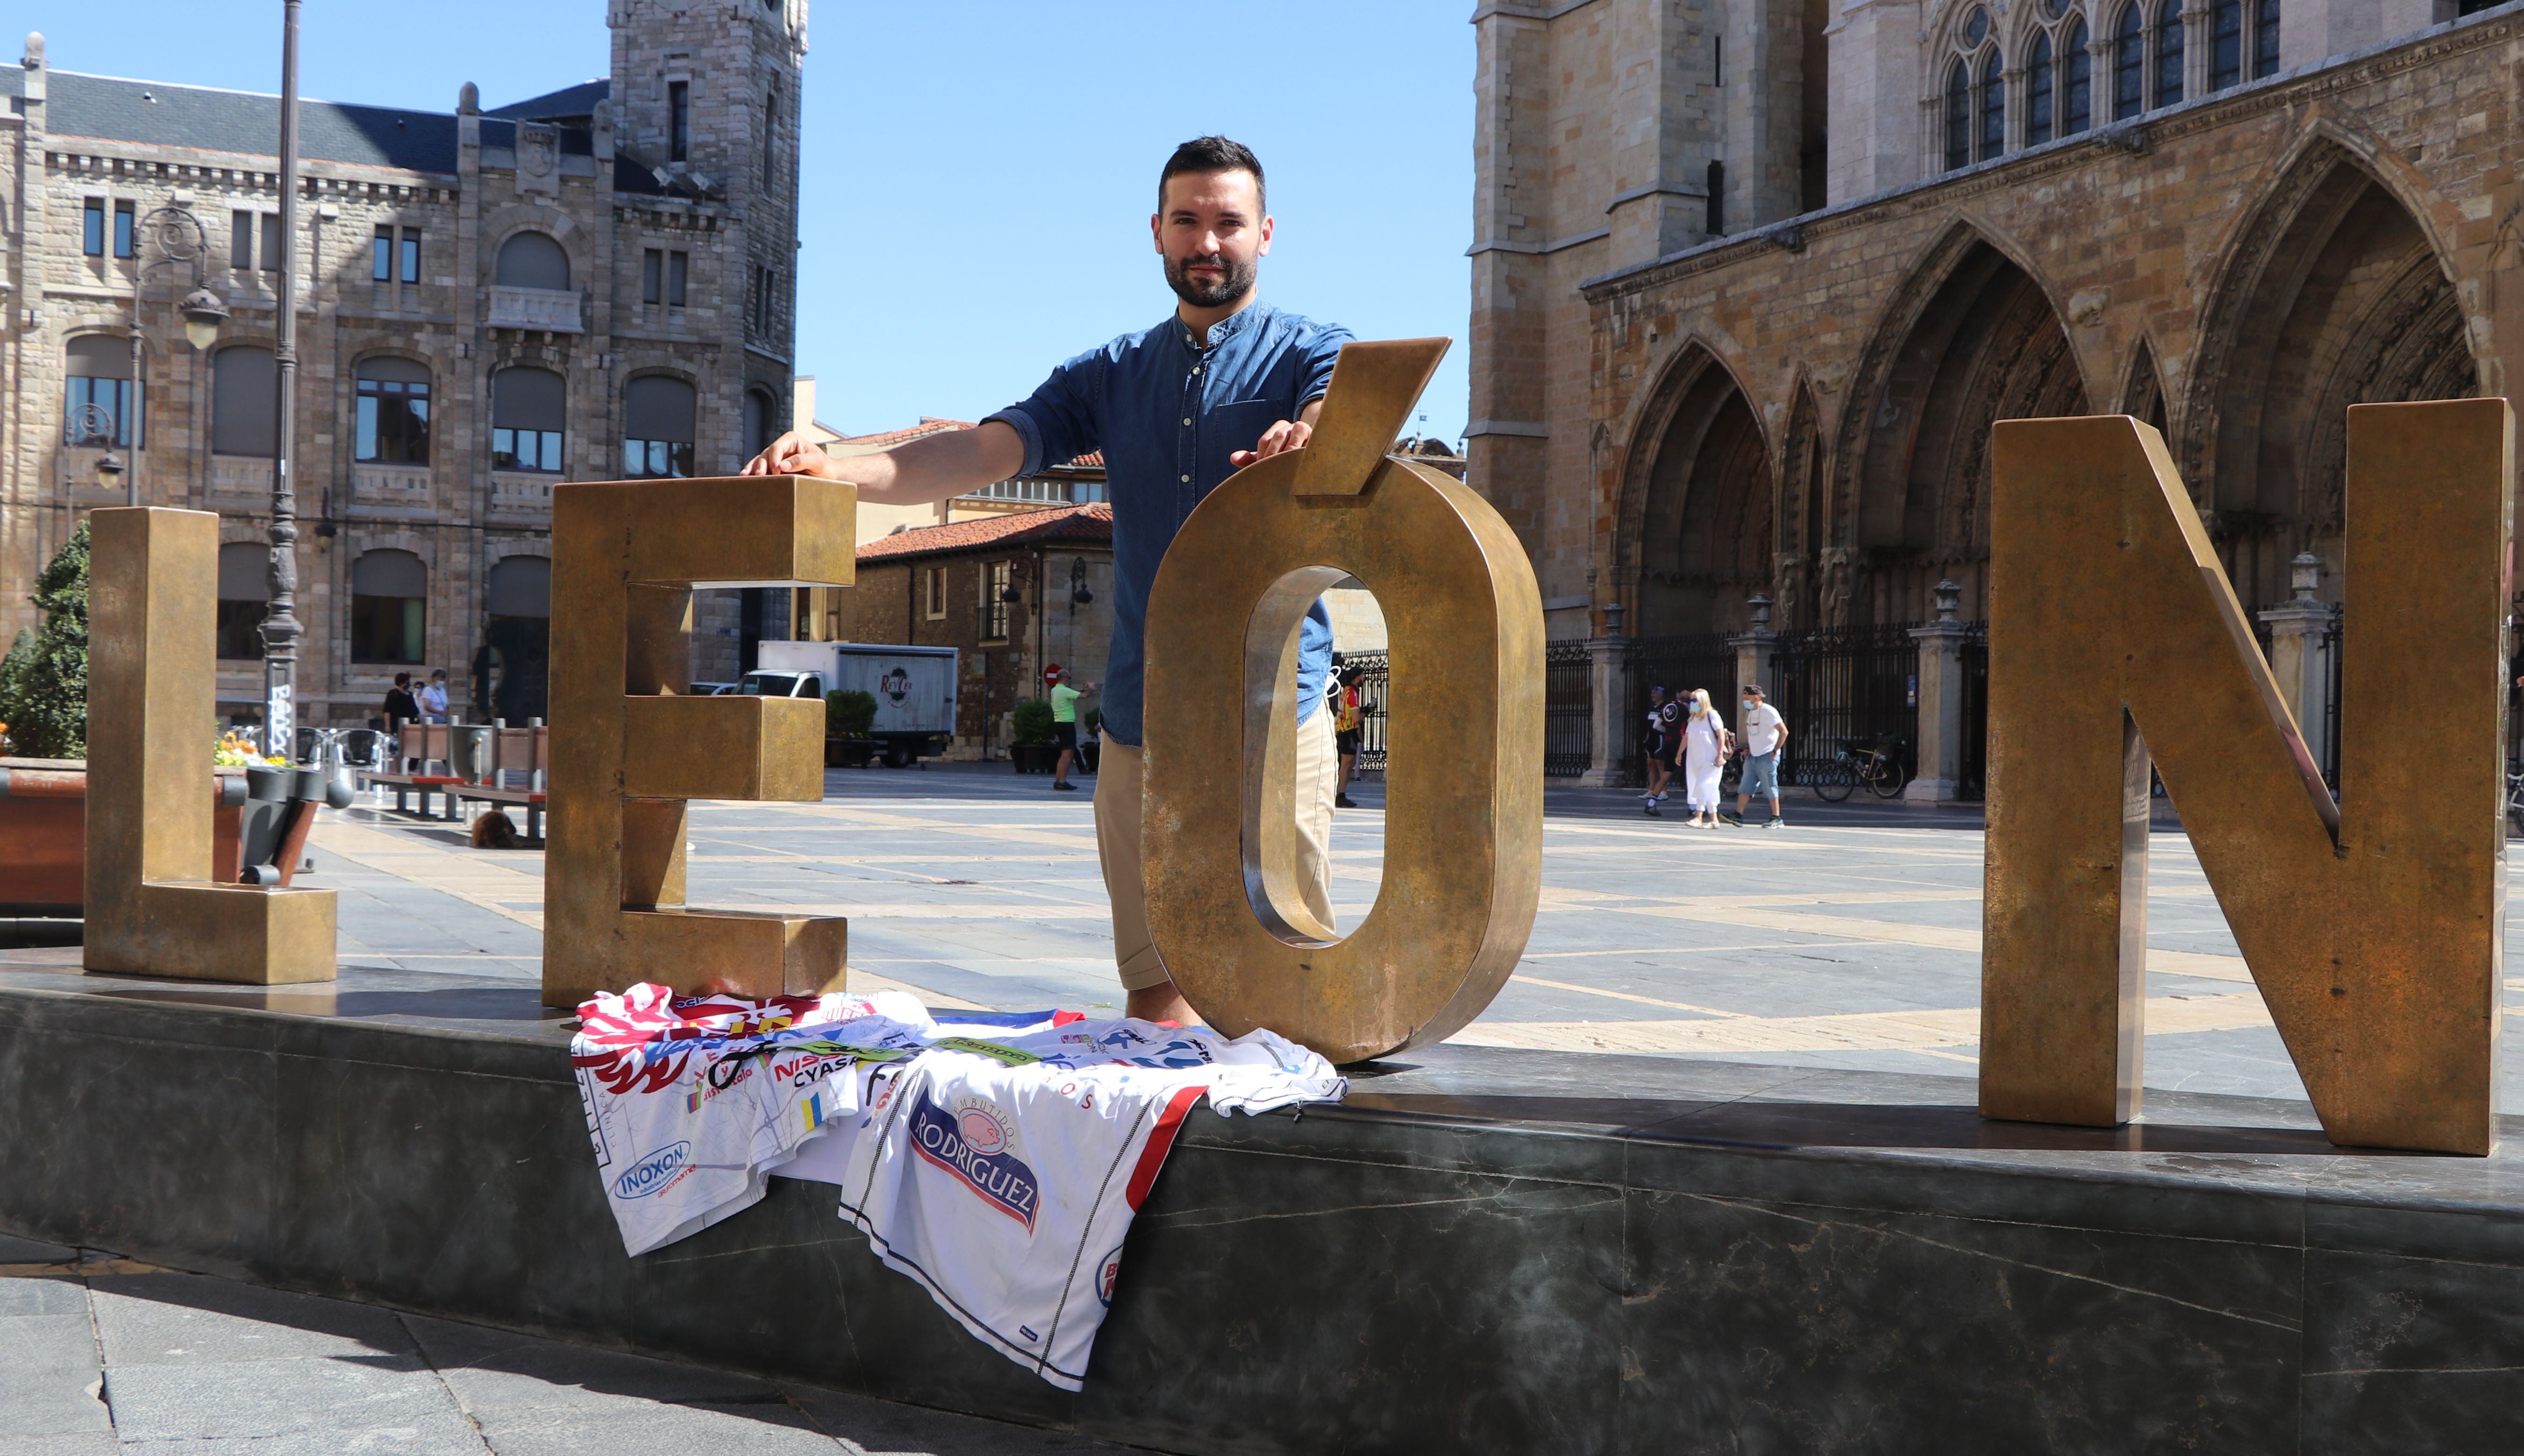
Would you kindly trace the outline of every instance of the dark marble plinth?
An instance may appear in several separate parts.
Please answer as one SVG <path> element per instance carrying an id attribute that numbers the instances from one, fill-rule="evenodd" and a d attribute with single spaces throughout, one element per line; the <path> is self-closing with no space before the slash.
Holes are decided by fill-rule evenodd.
<path id="1" fill-rule="evenodd" d="M 625 1258 L 593 1175 L 560 1022 L 519 982 L 351 972 L 336 986 L 267 991 L 78 977 L 61 951 L 0 954 L 0 1229 L 264 1282 L 1191 1452 L 2480 1452 L 2524 1449 L 2524 1153 L 2474 1159 L 2344 1152 L 2325 1145 L 2301 1103 L 2154 1094 L 2148 1123 L 2114 1135 L 1979 1122 L 1967 1080 L 1467 1048 L 1434 1050 L 1360 1078 L 1346 1107 L 1250 1119 L 1194 1115 L 1135 1232 L 1084 1395 L 1055 1392 L 974 1343 L 839 1223 L 822 1187 L 776 1180 L 763 1205 L 652 1256 Z"/>

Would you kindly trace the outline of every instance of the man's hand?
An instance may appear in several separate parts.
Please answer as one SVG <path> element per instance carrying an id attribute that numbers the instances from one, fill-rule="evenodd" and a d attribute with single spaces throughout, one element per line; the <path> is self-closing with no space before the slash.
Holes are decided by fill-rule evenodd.
<path id="1" fill-rule="evenodd" d="M 820 447 L 810 442 L 801 433 L 793 431 L 781 434 L 759 455 L 745 464 L 740 473 L 746 475 L 793 474 L 825 476 L 830 474 L 830 459 Z"/>
<path id="2" fill-rule="evenodd" d="M 1266 430 L 1253 450 L 1234 452 L 1230 458 L 1231 465 L 1240 468 L 1278 454 L 1303 448 L 1311 437 L 1312 425 L 1308 420 L 1283 420 L 1276 422 Z"/>

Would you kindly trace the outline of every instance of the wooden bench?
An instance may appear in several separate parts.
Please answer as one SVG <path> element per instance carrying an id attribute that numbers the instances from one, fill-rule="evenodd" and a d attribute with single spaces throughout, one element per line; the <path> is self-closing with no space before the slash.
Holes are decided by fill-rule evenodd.
<path id="1" fill-rule="evenodd" d="M 418 793 L 420 817 L 431 819 L 430 798 L 434 792 L 445 800 L 444 820 L 461 822 L 461 804 L 469 801 L 524 805 L 527 816 L 527 839 L 540 845 L 546 797 L 543 786 L 549 766 L 549 728 L 538 722 L 526 726 L 408 723 L 400 725 L 399 761 L 453 769 L 459 733 L 468 726 L 492 729 L 481 779 L 471 779 L 453 772 L 415 773 L 360 770 L 362 785 L 394 788 L 397 812 L 409 812 L 407 795 Z M 521 784 L 511 784 L 511 775 L 523 778 Z"/>

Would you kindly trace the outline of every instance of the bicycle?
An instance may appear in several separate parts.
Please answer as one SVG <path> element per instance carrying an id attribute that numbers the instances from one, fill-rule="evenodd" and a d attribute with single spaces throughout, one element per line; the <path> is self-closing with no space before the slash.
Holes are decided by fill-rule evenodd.
<path id="1" fill-rule="evenodd" d="M 1819 797 L 1831 802 L 1848 800 L 1861 783 L 1879 798 L 1890 800 L 1901 795 L 1908 783 L 1899 741 L 1886 741 L 1878 747 L 1853 749 L 1845 746 L 1834 754 L 1835 769 L 1818 777 L 1813 786 Z"/>
<path id="2" fill-rule="evenodd" d="M 2510 764 L 2506 776 L 2505 810 L 2511 829 L 2517 833 L 2524 833 L 2524 766 Z"/>

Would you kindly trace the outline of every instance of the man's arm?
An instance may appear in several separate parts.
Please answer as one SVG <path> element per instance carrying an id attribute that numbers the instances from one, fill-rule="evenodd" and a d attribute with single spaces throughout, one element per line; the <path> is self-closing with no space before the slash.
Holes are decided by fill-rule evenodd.
<path id="1" fill-rule="evenodd" d="M 1302 408 L 1296 419 L 1276 421 L 1260 438 L 1254 450 L 1235 452 L 1230 457 L 1231 465 L 1240 468 L 1260 460 L 1306 445 L 1321 412 L 1323 398 L 1319 396 Z"/>
<path id="2" fill-rule="evenodd" d="M 925 436 L 890 451 L 851 457 L 832 458 L 799 432 L 784 433 L 742 470 L 746 474 L 806 474 L 853 483 L 862 501 L 890 505 L 924 505 L 946 500 L 1016 475 L 1024 463 L 1025 446 L 1014 428 L 995 418 L 974 428 Z"/>

